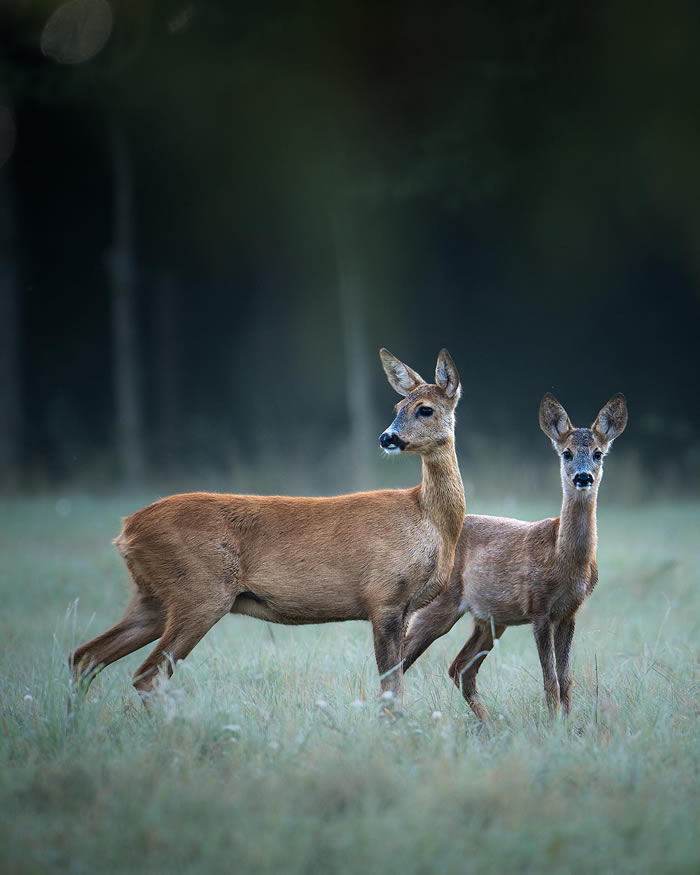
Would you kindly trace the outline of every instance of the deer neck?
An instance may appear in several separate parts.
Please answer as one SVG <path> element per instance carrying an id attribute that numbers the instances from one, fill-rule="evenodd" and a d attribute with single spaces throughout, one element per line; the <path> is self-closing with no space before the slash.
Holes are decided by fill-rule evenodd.
<path id="1" fill-rule="evenodd" d="M 422 458 L 422 482 L 420 488 L 420 500 L 423 511 L 434 523 L 443 537 L 454 545 L 458 540 L 462 527 L 466 510 L 463 485 L 454 446 L 454 440 L 450 439 L 440 450 Z"/>
<path id="2" fill-rule="evenodd" d="M 597 545 L 597 487 L 592 494 L 565 489 L 562 506 L 557 543 L 557 552 L 559 560 L 570 568 L 588 567 L 595 558 Z"/>

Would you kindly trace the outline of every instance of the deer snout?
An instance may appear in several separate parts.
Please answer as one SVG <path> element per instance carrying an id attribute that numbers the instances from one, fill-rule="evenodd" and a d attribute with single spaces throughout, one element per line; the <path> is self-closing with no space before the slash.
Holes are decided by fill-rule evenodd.
<path id="1" fill-rule="evenodd" d="M 593 477 L 590 473 L 586 472 L 577 472 L 573 478 L 573 482 L 576 487 L 580 489 L 589 488 L 593 483 Z"/>
<path id="2" fill-rule="evenodd" d="M 407 446 L 407 442 L 401 439 L 395 432 L 385 431 L 379 436 L 379 442 L 382 448 L 387 452 L 400 452 Z"/>

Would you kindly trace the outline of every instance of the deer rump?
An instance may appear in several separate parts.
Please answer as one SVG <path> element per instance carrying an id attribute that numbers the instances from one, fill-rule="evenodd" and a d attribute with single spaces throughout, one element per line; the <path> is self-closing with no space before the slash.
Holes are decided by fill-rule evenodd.
<path id="1" fill-rule="evenodd" d="M 213 586 L 230 591 L 230 612 L 289 625 L 369 619 L 379 605 L 408 603 L 415 592 L 428 581 L 435 566 L 438 540 L 435 526 L 421 514 L 417 487 L 413 488 L 414 501 L 407 503 L 405 490 L 386 490 L 326 498 L 265 497 L 192 493 L 163 499 L 126 518 L 122 532 L 115 542 L 140 593 L 158 601 L 171 602 L 178 589 L 186 590 L 188 601 L 206 600 Z M 416 549 L 416 532 L 425 528 L 425 549 Z"/>

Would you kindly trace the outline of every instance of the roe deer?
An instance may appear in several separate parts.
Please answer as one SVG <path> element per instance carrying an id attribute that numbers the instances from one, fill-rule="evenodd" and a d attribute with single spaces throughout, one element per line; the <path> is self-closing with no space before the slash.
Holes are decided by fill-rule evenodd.
<path id="1" fill-rule="evenodd" d="M 465 516 L 449 586 L 431 604 L 410 619 L 404 650 L 405 671 L 435 639 L 445 634 L 467 610 L 474 618 L 474 631 L 449 668 L 449 674 L 478 718 L 485 719 L 489 716 L 477 693 L 476 676 L 482 662 L 508 626 L 532 623 L 542 669 L 546 699 L 551 714 L 555 713 L 561 701 L 567 715 L 570 709 L 572 677 L 569 665 L 577 611 L 596 585 L 598 575 L 596 559 L 596 501 L 603 470 L 603 459 L 614 439 L 622 433 L 628 420 L 624 395 L 617 394 L 603 407 L 591 428 L 574 428 L 561 404 L 548 392 L 540 404 L 539 423 L 560 457 L 563 500 L 560 518 L 532 522 L 478 515 Z"/>
<path id="2" fill-rule="evenodd" d="M 135 586 L 133 596 L 123 618 L 109 630 L 78 648 L 69 658 L 74 679 L 89 682 L 93 673 L 160 637 L 158 645 L 136 672 L 134 685 L 141 694 L 150 692 L 161 667 L 171 674 L 175 663 L 185 657 L 217 621 L 227 613 L 242 614 L 273 622 L 292 625 L 348 620 L 369 620 L 373 627 L 375 654 L 382 690 L 402 694 L 402 644 L 409 615 L 424 606 L 448 584 L 465 510 L 464 494 L 454 446 L 454 411 L 461 393 L 459 376 L 449 353 L 443 349 L 438 357 L 434 384 L 428 384 L 415 372 L 384 349 L 379 352 L 389 383 L 404 399 L 396 406 L 396 418 L 379 440 L 386 452 L 418 453 L 422 461 L 422 483 L 414 488 L 364 492 L 328 498 L 270 497 L 200 493 L 175 495 L 156 502 L 127 517 L 116 542 Z"/>

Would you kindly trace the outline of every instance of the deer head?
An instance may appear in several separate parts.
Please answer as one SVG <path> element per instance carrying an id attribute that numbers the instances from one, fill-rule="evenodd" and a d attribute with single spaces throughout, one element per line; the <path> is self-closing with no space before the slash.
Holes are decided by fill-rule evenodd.
<path id="1" fill-rule="evenodd" d="M 460 378 L 455 365 L 448 351 L 444 348 L 438 356 L 434 384 L 426 383 L 420 375 L 385 349 L 380 349 L 381 361 L 389 382 L 396 392 L 405 397 L 396 406 L 396 417 L 389 427 L 379 437 L 380 446 L 388 453 L 416 453 L 427 456 L 454 439 L 454 411 L 461 394 Z"/>

